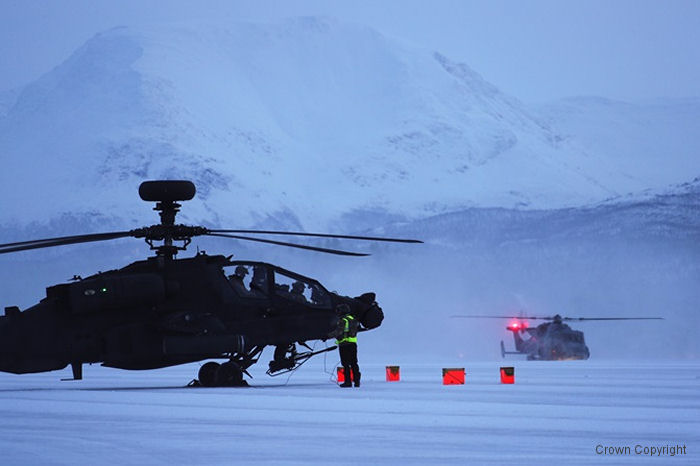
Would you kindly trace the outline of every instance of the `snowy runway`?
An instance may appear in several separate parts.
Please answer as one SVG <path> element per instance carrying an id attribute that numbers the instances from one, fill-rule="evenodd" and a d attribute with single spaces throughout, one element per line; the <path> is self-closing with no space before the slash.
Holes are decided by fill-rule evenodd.
<path id="1" fill-rule="evenodd" d="M 85 368 L 85 381 L 58 381 L 70 371 L 19 376 L 0 374 L 0 448 L 3 464 L 306 464 L 452 464 L 507 463 L 532 464 L 536 462 L 580 464 L 640 462 L 645 449 L 667 447 L 655 463 L 700 463 L 700 362 L 659 361 L 604 361 L 540 362 L 516 361 L 516 384 L 500 385 L 497 362 L 462 363 L 467 373 L 465 385 L 442 386 L 441 368 L 456 364 L 401 365 L 401 382 L 385 383 L 384 365 L 363 365 L 363 386 L 358 389 L 340 389 L 331 382 L 330 369 L 322 360 L 310 362 L 290 377 L 269 378 L 255 365 L 250 388 L 182 388 L 196 374 L 197 364 L 147 372 L 129 372 L 93 366 Z M 622 454 L 598 454 L 607 447 L 622 448 Z M 686 445 L 685 454 L 678 448 L 670 458 L 671 447 Z"/>

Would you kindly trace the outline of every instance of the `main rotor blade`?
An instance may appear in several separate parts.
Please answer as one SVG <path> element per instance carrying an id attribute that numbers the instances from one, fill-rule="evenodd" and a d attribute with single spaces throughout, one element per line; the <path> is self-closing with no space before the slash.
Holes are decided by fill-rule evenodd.
<path id="1" fill-rule="evenodd" d="M 339 255 L 352 256 L 369 256 L 369 254 L 363 253 L 358 253 L 340 250 L 309 246 L 271 240 L 259 238 L 254 238 L 243 236 L 226 234 L 216 233 L 212 233 L 212 229 L 204 235 L 209 236 L 228 238 L 244 240 L 291 247 Z"/>
<path id="2" fill-rule="evenodd" d="M 0 245 L 0 254 L 35 249 L 82 243 L 103 241 L 133 236 L 131 231 L 78 235 L 27 241 L 10 243 Z"/>
<path id="3" fill-rule="evenodd" d="M 553 317 L 540 317 L 518 316 L 507 316 L 473 315 L 452 315 L 451 318 L 483 318 L 506 319 L 510 319 L 533 320 L 553 320 Z"/>
<path id="4" fill-rule="evenodd" d="M 562 321 L 579 321 L 596 320 L 600 321 L 613 320 L 666 320 L 661 317 L 607 317 L 597 318 L 599 317 L 594 318 L 584 317 L 578 318 L 562 317 Z"/>
<path id="5" fill-rule="evenodd" d="M 255 234 L 287 235 L 331 238 L 359 240 L 392 242 L 407 243 L 423 243 L 423 241 L 411 239 L 377 237 L 345 235 L 317 233 L 296 232 L 280 231 L 258 230 L 208 230 L 209 232 L 216 233 L 232 233 Z"/>

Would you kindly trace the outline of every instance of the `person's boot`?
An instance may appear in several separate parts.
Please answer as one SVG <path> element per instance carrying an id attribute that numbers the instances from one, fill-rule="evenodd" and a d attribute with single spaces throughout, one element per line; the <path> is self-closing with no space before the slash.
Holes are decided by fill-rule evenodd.
<path id="1" fill-rule="evenodd" d="M 360 387 L 360 385 L 361 373 L 358 371 L 353 371 L 354 377 L 354 386 L 356 387 Z"/>
<path id="2" fill-rule="evenodd" d="M 352 387 L 351 376 L 351 372 L 350 368 L 345 368 L 343 369 L 344 375 L 344 382 L 339 386 L 342 387 L 346 388 L 348 387 Z"/>

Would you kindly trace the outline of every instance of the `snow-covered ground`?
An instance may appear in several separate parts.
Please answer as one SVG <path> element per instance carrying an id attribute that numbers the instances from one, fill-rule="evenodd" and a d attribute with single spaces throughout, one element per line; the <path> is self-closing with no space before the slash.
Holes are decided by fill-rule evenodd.
<path id="1" fill-rule="evenodd" d="M 380 356 L 361 353 L 360 357 L 375 363 L 363 363 L 363 386 L 357 390 L 336 388 L 333 378 L 336 353 L 310 361 L 291 376 L 269 378 L 263 373 L 265 363 L 253 367 L 250 388 L 184 388 L 200 364 L 143 372 L 122 371 L 94 366 L 86 367 L 83 381 L 59 381 L 71 371 L 18 376 L 0 373 L 0 448 L 3 465 L 50 464 L 481 464 L 635 464 L 651 457 L 652 448 L 661 449 L 653 464 L 700 463 L 700 361 L 629 361 L 599 360 L 560 362 L 446 360 L 401 365 L 401 382 L 385 382 L 385 367 L 395 361 L 378 362 Z M 442 367 L 466 367 L 466 385 L 442 386 Z M 499 379 L 500 365 L 515 365 L 516 384 L 502 385 Z M 605 454 L 605 447 L 629 447 L 629 454 Z"/>
<path id="2" fill-rule="evenodd" d="M 334 384 L 335 352 L 311 361 L 290 377 L 267 378 L 264 362 L 252 368 L 251 388 L 184 388 L 197 372 L 198 364 L 141 373 L 86 366 L 84 381 L 60 381 L 69 371 L 19 376 L 0 372 L 0 464 L 478 464 L 586 464 L 638 462 L 654 448 L 663 455 L 650 461 L 700 463 L 700 341 L 697 337 L 700 269 L 697 134 L 700 104 L 697 98 L 636 104 L 578 97 L 534 109 L 501 92 L 472 69 L 440 53 L 419 49 L 366 27 L 313 16 L 271 23 L 128 26 L 98 33 L 43 77 L 17 90 L 0 93 L 0 154 L 1 242 L 128 229 L 156 222 L 151 206 L 139 201 L 135 190 L 144 179 L 183 178 L 197 182 L 197 197 L 183 206 L 178 222 L 235 228 L 249 227 L 416 237 L 425 245 L 376 247 L 368 260 L 316 259 L 277 249 L 195 239 L 186 257 L 198 250 L 272 262 L 321 280 L 329 289 L 353 296 L 375 290 L 387 317 L 382 328 L 363 336 L 360 349 L 364 385 L 359 389 L 342 390 Z M 0 304 L 25 309 L 44 297 L 44 287 L 128 264 L 149 254 L 141 242 L 116 242 L 6 254 L 0 257 Z M 560 363 L 495 360 L 504 324 L 498 320 L 455 321 L 451 314 L 523 314 L 579 317 L 662 316 L 666 321 L 583 325 L 593 360 Z M 442 367 L 466 367 L 466 385 L 441 385 Z M 498 367 L 515 364 L 516 384 L 500 385 Z M 386 383 L 384 366 L 401 364 L 402 382 Z M 607 447 L 629 449 L 629 454 L 607 454 Z"/>

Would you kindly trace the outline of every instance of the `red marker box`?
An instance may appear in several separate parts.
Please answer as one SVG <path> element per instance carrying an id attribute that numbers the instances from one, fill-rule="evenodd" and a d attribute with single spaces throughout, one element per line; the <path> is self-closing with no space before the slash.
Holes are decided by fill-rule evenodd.
<path id="1" fill-rule="evenodd" d="M 400 370 L 399 366 L 386 366 L 386 380 L 387 382 L 391 382 L 400 381 Z"/>
<path id="2" fill-rule="evenodd" d="M 500 379 L 502 384 L 513 384 L 515 380 L 514 371 L 514 367 L 500 367 Z"/>
<path id="3" fill-rule="evenodd" d="M 443 381 L 443 385 L 465 384 L 465 368 L 443 368 L 442 371 Z"/>
<path id="4" fill-rule="evenodd" d="M 345 372 L 343 368 L 338 366 L 337 371 L 337 377 L 338 383 L 344 383 L 345 381 Z M 354 378 L 351 370 L 350 377 L 351 382 L 354 382 Z"/>

